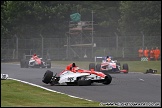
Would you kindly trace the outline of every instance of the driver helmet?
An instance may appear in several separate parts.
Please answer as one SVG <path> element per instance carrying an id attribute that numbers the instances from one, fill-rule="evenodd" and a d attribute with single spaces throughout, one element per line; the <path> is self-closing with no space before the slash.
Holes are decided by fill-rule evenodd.
<path id="1" fill-rule="evenodd" d="M 109 56 L 108 55 L 106 59 L 109 61 L 111 61 L 111 57 Z"/>
<path id="2" fill-rule="evenodd" d="M 72 64 L 69 64 L 66 68 L 66 70 L 71 70 L 72 68 Z"/>

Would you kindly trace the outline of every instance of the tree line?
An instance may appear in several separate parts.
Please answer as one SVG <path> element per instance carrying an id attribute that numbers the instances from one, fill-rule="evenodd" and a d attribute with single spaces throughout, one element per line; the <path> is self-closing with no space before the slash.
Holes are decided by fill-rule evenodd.
<path id="1" fill-rule="evenodd" d="M 91 21 L 92 17 L 92 9 L 94 13 L 93 18 L 95 24 L 95 29 L 98 33 L 103 34 L 101 33 L 108 34 L 106 36 L 112 36 L 116 32 L 119 36 L 132 35 L 137 35 L 141 36 L 141 33 L 143 33 L 147 36 L 161 36 L 161 1 L 1 1 L 1 39 L 9 38 L 13 38 L 14 34 L 20 38 L 27 38 L 40 37 L 40 35 L 47 37 L 65 37 L 65 32 L 69 31 L 69 20 L 71 22 L 70 15 L 74 13 L 80 13 L 82 21 Z"/>

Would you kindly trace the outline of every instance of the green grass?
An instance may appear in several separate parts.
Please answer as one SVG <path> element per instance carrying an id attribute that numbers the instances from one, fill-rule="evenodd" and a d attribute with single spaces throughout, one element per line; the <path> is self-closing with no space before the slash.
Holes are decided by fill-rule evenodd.
<path id="1" fill-rule="evenodd" d="M 66 95 L 52 92 L 46 90 L 33 86 L 23 83 L 13 80 L 7 79 L 9 80 L 1 80 L 1 107 L 23 107 L 21 106 L 30 107 L 67 107 L 97 107 L 99 106 L 99 102 L 94 102 L 83 100 L 84 99 L 73 98 Z"/>
<path id="2" fill-rule="evenodd" d="M 129 72 L 144 72 L 142 73 L 146 72 L 146 70 L 151 68 L 152 69 L 156 69 L 158 71 L 157 74 L 161 74 L 161 61 L 118 61 L 121 65 L 121 67 L 123 63 L 127 63 L 129 67 Z M 53 66 L 59 65 L 64 67 L 69 64 L 75 62 L 73 63 L 77 63 L 75 64 L 81 68 L 86 69 L 90 68 L 89 67 L 89 63 L 93 63 L 92 62 L 82 61 L 52 61 Z"/>

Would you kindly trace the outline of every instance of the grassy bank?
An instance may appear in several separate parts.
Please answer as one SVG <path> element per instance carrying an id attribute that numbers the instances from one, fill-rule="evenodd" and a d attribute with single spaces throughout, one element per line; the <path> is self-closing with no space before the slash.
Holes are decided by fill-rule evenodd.
<path id="1" fill-rule="evenodd" d="M 32 86 L 17 81 L 11 80 L 7 79 L 9 80 L 1 80 L 1 107 L 97 107 L 99 106 L 99 102 L 94 102 L 83 100 L 84 99 L 73 98 L 66 95 L 52 92 Z"/>

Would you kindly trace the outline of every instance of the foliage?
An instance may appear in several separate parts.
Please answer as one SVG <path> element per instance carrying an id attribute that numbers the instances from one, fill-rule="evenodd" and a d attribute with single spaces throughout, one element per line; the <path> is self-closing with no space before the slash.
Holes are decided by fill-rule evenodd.
<path id="1" fill-rule="evenodd" d="M 159 1 L 122 1 L 120 7 L 121 17 L 119 22 L 120 24 L 121 32 L 123 32 L 123 34 L 133 33 L 133 34 L 137 35 L 143 32 L 144 34 L 148 36 L 159 35 L 161 34 L 161 2 Z"/>
<path id="2" fill-rule="evenodd" d="M 43 37 L 53 37 L 54 35 L 60 37 L 64 37 L 66 32 L 69 30 L 68 26 L 70 19 L 70 15 L 77 12 L 81 14 L 81 21 L 92 21 L 92 9 L 94 12 L 93 16 L 94 18 L 94 23 L 97 24 L 95 28 L 102 36 L 102 33 L 107 34 L 106 36 L 114 35 L 115 32 L 119 35 L 126 35 L 124 34 L 133 35 L 141 35 L 141 31 L 146 35 L 150 36 L 155 35 L 161 35 L 161 2 L 159 1 L 101 1 L 4 1 L 1 5 L 1 38 L 11 38 L 15 35 L 21 38 L 40 37 L 41 34 Z"/>

